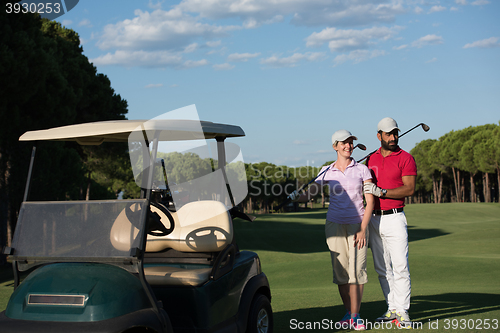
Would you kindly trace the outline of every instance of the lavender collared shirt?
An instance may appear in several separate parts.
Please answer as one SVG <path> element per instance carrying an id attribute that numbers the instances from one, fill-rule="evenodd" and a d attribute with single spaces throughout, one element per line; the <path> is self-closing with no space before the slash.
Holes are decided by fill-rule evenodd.
<path id="1" fill-rule="evenodd" d="M 353 159 L 344 172 L 341 171 L 335 167 L 335 163 L 323 167 L 318 174 L 329 168 L 324 174 L 316 179 L 315 182 L 321 185 L 328 185 L 330 194 L 329 206 L 326 219 L 331 222 L 342 224 L 346 224 L 361 223 L 365 211 L 363 201 L 363 182 L 373 178 L 368 168 L 363 164 L 359 164 Z"/>

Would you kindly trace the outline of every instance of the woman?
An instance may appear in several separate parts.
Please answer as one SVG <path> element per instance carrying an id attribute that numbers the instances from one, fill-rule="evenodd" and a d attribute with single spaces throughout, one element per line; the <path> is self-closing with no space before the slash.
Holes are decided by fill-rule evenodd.
<path id="1" fill-rule="evenodd" d="M 366 328 L 359 314 L 364 285 L 367 281 L 366 260 L 368 231 L 367 229 L 374 206 L 374 199 L 372 194 L 365 194 L 366 208 L 363 204 L 363 184 L 371 181 L 372 177 L 370 171 L 365 165 L 357 163 L 351 156 L 353 149 L 353 141 L 358 139 L 346 130 L 339 130 L 332 135 L 333 148 L 337 153 L 337 160 L 332 164 L 321 169 L 319 175 L 327 168 L 329 169 L 314 181 L 320 186 L 329 185 L 330 199 L 325 225 L 326 241 L 330 250 L 333 269 L 333 282 L 338 285 L 340 295 L 346 310 L 346 315 L 336 324 L 346 328 L 351 327 L 358 331 Z M 312 189 L 308 190 L 314 193 Z"/>

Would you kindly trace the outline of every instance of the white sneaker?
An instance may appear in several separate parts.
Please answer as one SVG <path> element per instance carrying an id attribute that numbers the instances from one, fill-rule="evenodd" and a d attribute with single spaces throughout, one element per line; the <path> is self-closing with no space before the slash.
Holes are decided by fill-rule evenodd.
<path id="1" fill-rule="evenodd" d="M 396 314 L 396 312 L 397 311 L 388 309 L 384 314 L 376 319 L 376 322 L 393 322 L 397 319 Z"/>
<path id="2" fill-rule="evenodd" d="M 411 329 L 412 327 L 412 323 L 410 319 L 409 315 L 407 311 L 402 311 L 404 312 L 400 312 L 396 313 L 397 326 L 400 328 L 405 329 Z"/>

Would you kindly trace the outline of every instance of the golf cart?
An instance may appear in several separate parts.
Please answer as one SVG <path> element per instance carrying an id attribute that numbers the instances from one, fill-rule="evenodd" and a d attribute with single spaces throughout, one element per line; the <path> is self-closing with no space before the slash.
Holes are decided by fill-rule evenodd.
<path id="1" fill-rule="evenodd" d="M 21 207 L 11 247 L 3 250 L 12 259 L 15 289 L 4 312 L 0 313 L 1 333 L 20 332 L 166 332 L 273 332 L 270 286 L 255 252 L 239 251 L 233 236 L 232 217 L 250 218 L 238 210 L 237 204 L 247 195 L 246 178 L 239 148 L 226 142 L 226 138 L 245 136 L 241 127 L 194 120 L 156 119 L 148 121 L 121 120 L 89 123 L 28 132 L 20 137 L 20 141 L 38 141 L 42 140 L 75 141 L 82 145 L 98 145 L 104 142 L 128 142 L 131 162 L 136 182 L 142 190 L 140 199 L 73 201 L 28 201 L 28 196 L 34 156 L 31 161 L 24 202 Z M 217 152 L 216 158 L 203 158 L 202 151 Z M 30 272 L 20 284 L 20 272 Z M 206 145 L 206 139 L 215 139 L 215 145 Z M 182 153 L 174 152 L 174 147 L 181 147 Z"/>

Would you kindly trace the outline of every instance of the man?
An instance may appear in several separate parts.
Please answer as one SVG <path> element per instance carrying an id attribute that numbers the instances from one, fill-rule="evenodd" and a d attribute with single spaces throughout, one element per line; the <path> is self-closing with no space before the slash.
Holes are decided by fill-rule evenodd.
<path id="1" fill-rule="evenodd" d="M 408 259 L 408 245 L 407 222 L 403 209 L 405 197 L 410 196 L 414 193 L 417 171 L 415 160 L 410 154 L 398 147 L 399 128 L 395 120 L 391 118 L 384 118 L 378 124 L 378 131 L 377 136 L 381 143 L 380 149 L 370 156 L 366 163 L 372 173 L 373 183 L 364 184 L 364 192 L 375 195 L 375 206 L 369 227 L 370 237 L 369 241 L 372 251 L 375 269 L 379 276 L 379 281 L 388 306 L 388 311 L 376 320 L 378 321 L 397 321 L 397 325 L 402 328 L 411 328 L 412 324 L 408 312 L 410 305 L 411 284 Z"/>

